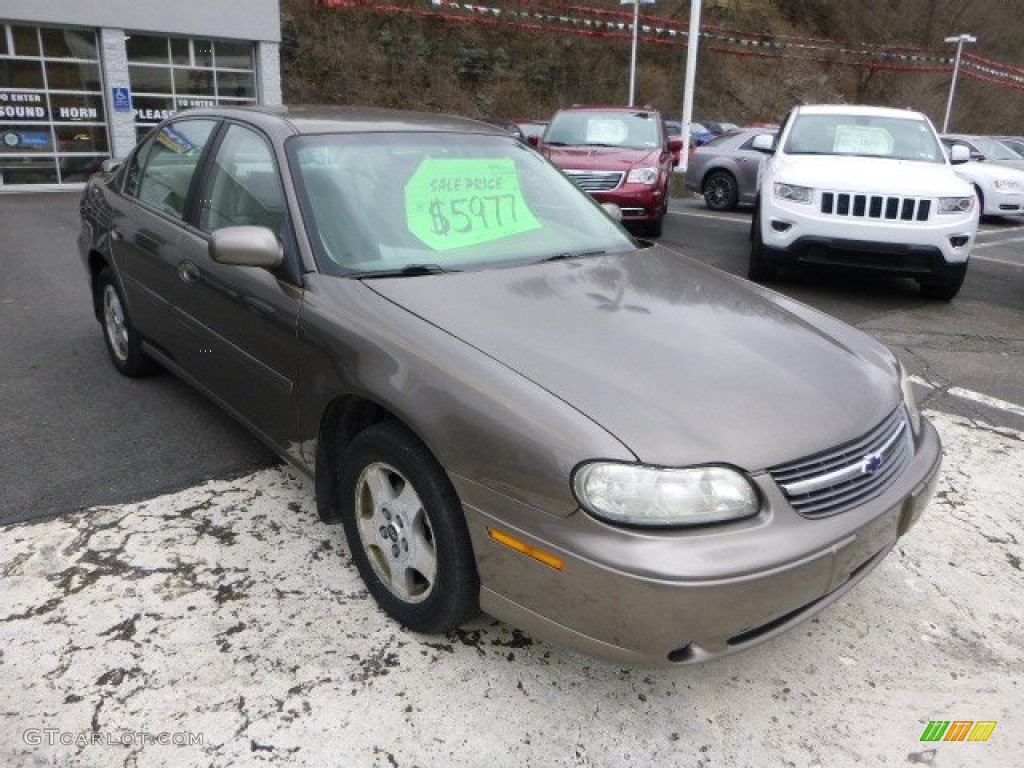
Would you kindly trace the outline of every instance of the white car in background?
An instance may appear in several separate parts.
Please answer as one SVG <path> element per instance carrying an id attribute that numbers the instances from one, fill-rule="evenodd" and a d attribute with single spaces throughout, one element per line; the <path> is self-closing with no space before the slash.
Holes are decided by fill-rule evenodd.
<path id="1" fill-rule="evenodd" d="M 956 174 L 974 186 L 979 202 L 979 209 L 982 216 L 1024 215 L 1024 171 L 981 161 L 971 161 L 954 166 Z"/>
<path id="2" fill-rule="evenodd" d="M 853 105 L 804 105 L 793 108 L 776 138 L 767 134 L 754 137 L 752 147 L 767 154 L 761 168 L 752 224 L 748 277 L 758 282 L 776 280 L 779 268 L 811 266 L 856 269 L 915 278 L 926 297 L 950 301 L 963 283 L 980 216 L 973 188 L 954 172 L 955 163 L 967 164 L 968 148 L 956 146 L 946 156 L 929 119 L 919 112 Z"/>

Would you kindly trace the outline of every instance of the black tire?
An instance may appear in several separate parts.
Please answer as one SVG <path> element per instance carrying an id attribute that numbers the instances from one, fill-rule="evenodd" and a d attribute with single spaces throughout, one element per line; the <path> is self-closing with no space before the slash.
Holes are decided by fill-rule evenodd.
<path id="1" fill-rule="evenodd" d="M 99 312 L 99 319 L 103 328 L 103 336 L 108 353 L 115 368 L 124 376 L 134 378 L 151 375 L 159 370 L 158 366 L 142 349 L 142 339 L 132 325 L 123 296 L 109 267 L 105 267 L 98 274 L 94 285 L 96 306 Z"/>
<path id="2" fill-rule="evenodd" d="M 704 180 L 702 191 L 706 206 L 710 209 L 716 211 L 730 211 L 736 208 L 739 198 L 738 187 L 735 177 L 727 171 L 718 170 L 709 174 Z"/>
<path id="3" fill-rule="evenodd" d="M 362 578 L 379 606 L 400 624 L 418 633 L 442 633 L 456 628 L 479 613 L 479 581 L 472 548 L 461 505 L 447 475 L 423 443 L 399 424 L 384 422 L 367 428 L 354 439 L 343 456 L 337 482 L 342 523 L 350 551 Z"/>
<path id="4" fill-rule="evenodd" d="M 656 219 L 646 222 L 643 229 L 645 236 L 653 238 L 658 238 L 662 236 L 665 213 L 661 212 Z"/>
<path id="5" fill-rule="evenodd" d="M 748 267 L 748 279 L 760 283 L 772 282 L 778 280 L 778 270 L 771 262 L 765 252 L 761 232 L 759 212 L 756 208 L 752 221 L 751 228 L 751 246 Z"/>
<path id="6" fill-rule="evenodd" d="M 665 217 L 669 208 L 669 188 L 666 186 L 663 197 L 663 203 L 659 212 L 655 219 L 637 222 L 633 226 L 633 230 L 637 236 L 647 238 L 658 238 L 662 236 Z"/>
<path id="7" fill-rule="evenodd" d="M 942 301 L 951 301 L 960 291 L 966 275 L 967 265 L 965 264 L 956 269 L 952 277 L 941 279 L 923 279 L 919 281 L 922 295 L 927 298 Z"/>

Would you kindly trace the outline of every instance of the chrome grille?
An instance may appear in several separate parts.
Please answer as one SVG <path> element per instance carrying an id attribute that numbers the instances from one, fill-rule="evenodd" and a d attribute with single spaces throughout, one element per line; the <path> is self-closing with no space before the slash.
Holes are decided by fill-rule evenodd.
<path id="1" fill-rule="evenodd" d="M 913 453 L 909 425 L 904 409 L 900 407 L 881 424 L 861 438 L 829 451 L 791 463 L 770 468 L 769 472 L 795 510 L 806 517 L 821 517 L 841 513 L 878 495 L 898 477 L 908 464 Z"/>
<path id="2" fill-rule="evenodd" d="M 577 170 L 566 170 L 565 174 L 579 187 L 585 192 L 597 192 L 613 190 L 620 185 L 625 174 L 620 171 L 599 171 Z"/>
<path id="3" fill-rule="evenodd" d="M 925 222 L 929 220 L 933 201 L 927 198 L 904 197 L 833 192 L 823 192 L 821 199 L 821 210 L 823 214 L 855 218 L 896 221 L 914 221 Z"/>

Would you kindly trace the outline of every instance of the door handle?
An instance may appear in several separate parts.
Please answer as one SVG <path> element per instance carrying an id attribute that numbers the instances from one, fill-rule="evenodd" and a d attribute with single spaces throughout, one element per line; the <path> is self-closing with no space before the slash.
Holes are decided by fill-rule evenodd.
<path id="1" fill-rule="evenodd" d="M 178 270 L 179 277 L 183 282 L 190 283 L 199 281 L 201 275 L 198 266 L 192 262 L 187 260 L 179 263 Z"/>
<path id="2" fill-rule="evenodd" d="M 109 236 L 112 241 L 117 241 L 122 239 L 121 233 L 117 228 L 112 228 L 109 233 Z"/>

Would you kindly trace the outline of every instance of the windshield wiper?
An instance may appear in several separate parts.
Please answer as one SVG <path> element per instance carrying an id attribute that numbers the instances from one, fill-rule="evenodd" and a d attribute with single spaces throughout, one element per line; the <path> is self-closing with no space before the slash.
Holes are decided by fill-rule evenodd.
<path id="1" fill-rule="evenodd" d="M 460 271 L 448 269 L 435 264 L 412 264 L 399 268 L 373 271 L 361 272 L 353 275 L 361 279 L 366 278 L 399 277 L 430 275 L 445 273 L 450 273 Z"/>
<path id="2" fill-rule="evenodd" d="M 605 254 L 606 250 L 594 250 L 574 252 L 565 252 L 552 255 L 538 260 L 533 263 L 545 263 L 558 261 L 576 258 L 580 258 Z"/>

